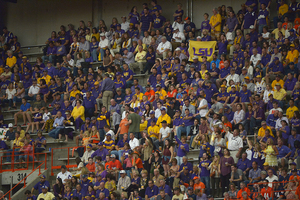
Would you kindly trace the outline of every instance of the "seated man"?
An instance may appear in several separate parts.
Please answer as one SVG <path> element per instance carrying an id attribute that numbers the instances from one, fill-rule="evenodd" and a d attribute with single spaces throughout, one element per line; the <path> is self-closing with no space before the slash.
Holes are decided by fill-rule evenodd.
<path id="1" fill-rule="evenodd" d="M 249 195 L 248 196 L 250 195 L 250 191 L 249 188 L 247 188 L 245 183 L 243 182 L 240 183 L 240 188 L 242 188 L 238 191 L 237 195 L 237 199 L 242 199 L 242 193 L 245 192 Z"/>
<path id="2" fill-rule="evenodd" d="M 63 122 L 65 118 L 63 116 L 62 118 L 62 113 L 59 111 L 58 111 L 56 116 L 54 117 L 56 117 L 53 124 L 53 128 L 54 127 L 56 128 L 52 130 L 47 134 L 51 137 L 55 139 L 57 139 L 60 131 L 63 127 L 64 128 Z"/>
<path id="3" fill-rule="evenodd" d="M 29 111 L 30 107 L 31 107 L 29 103 L 26 102 L 28 101 L 24 98 L 22 98 L 22 105 L 20 107 L 20 111 L 18 111 L 18 112 L 14 114 L 14 118 L 15 124 L 14 126 L 17 126 L 17 122 L 18 118 L 19 115 L 23 116 L 23 120 L 24 122 L 23 126 L 26 126 L 26 112 Z"/>

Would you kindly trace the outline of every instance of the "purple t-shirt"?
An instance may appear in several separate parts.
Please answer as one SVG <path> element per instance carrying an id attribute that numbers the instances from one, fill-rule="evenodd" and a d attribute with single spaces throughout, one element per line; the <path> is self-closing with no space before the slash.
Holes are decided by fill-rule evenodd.
<path id="1" fill-rule="evenodd" d="M 201 169 L 200 177 L 209 176 L 210 176 L 210 170 L 207 169 L 206 166 L 208 167 L 209 166 L 211 162 L 210 160 L 205 160 L 207 161 L 201 161 L 199 165 L 199 169 L 200 167 Z"/>

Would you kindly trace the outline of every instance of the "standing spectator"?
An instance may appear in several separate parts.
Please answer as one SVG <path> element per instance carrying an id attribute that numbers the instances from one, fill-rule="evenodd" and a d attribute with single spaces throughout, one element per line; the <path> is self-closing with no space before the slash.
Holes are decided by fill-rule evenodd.
<path id="1" fill-rule="evenodd" d="M 211 36 L 212 40 L 219 40 L 221 32 L 221 21 L 222 21 L 221 16 L 218 12 L 218 9 L 216 8 L 213 9 L 213 14 L 210 19 L 209 23 L 211 28 Z"/>
<path id="2" fill-rule="evenodd" d="M 140 22 L 139 31 L 142 36 L 144 36 L 144 32 L 146 31 L 150 32 L 153 24 L 153 19 L 151 15 L 149 13 L 149 8 L 145 7 L 143 11 L 144 11 L 144 16 L 143 14 L 140 20 Z"/>
<path id="3" fill-rule="evenodd" d="M 253 26 L 254 29 L 256 26 L 257 21 L 257 17 L 255 13 L 255 11 L 254 11 L 252 6 L 248 6 L 247 9 L 247 11 L 244 17 L 244 20 L 242 25 L 241 30 L 244 31 L 244 35 L 246 38 L 246 35 L 250 33 L 251 26 Z"/>
<path id="4" fill-rule="evenodd" d="M 243 143 L 242 138 L 239 137 L 239 133 L 238 129 L 235 129 L 232 134 L 231 132 L 230 134 L 229 130 L 226 134 L 226 138 L 228 139 L 228 150 L 229 150 L 231 155 L 234 160 L 235 163 L 237 163 L 239 158 L 240 157 L 243 146 Z"/>
<path id="5" fill-rule="evenodd" d="M 115 90 L 115 85 L 114 81 L 110 78 L 108 73 L 105 73 L 104 76 L 104 80 L 102 82 L 101 89 L 101 93 L 103 105 L 104 106 L 109 110 L 110 106 L 110 99 L 114 98 L 113 97 L 113 93 Z"/>
<path id="6" fill-rule="evenodd" d="M 137 137 L 137 139 L 141 138 L 140 132 L 140 128 L 141 118 L 138 114 L 134 112 L 133 108 L 130 108 L 129 112 L 130 114 L 128 116 L 128 123 L 125 125 L 130 127 L 129 128 L 128 133 L 134 133 L 136 139 Z"/>
<path id="7" fill-rule="evenodd" d="M 233 159 L 230 155 L 230 153 L 228 149 L 224 149 L 224 155 L 220 160 L 219 170 L 221 173 L 221 181 L 222 193 L 224 194 L 226 186 L 228 191 L 229 186 L 229 182 L 231 170 L 231 165 L 235 164 Z"/>

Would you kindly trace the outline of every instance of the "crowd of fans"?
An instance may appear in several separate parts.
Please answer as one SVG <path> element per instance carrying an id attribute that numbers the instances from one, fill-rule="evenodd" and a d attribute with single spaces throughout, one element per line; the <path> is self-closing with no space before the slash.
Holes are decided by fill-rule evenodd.
<path id="1" fill-rule="evenodd" d="M 271 28 L 270 11 L 271 0 L 247 0 L 238 12 L 225 5 L 212 9 L 212 14 L 204 13 L 204 22 L 196 26 L 178 4 L 172 19 L 165 19 L 162 7 L 153 0 L 149 6 L 144 2 L 142 13 L 134 6 L 128 16 L 121 17 L 121 24 L 116 17 L 108 27 L 102 19 L 96 28 L 92 22 L 80 21 L 77 31 L 71 23 L 67 29 L 63 24 L 57 34 L 54 30 L 47 41 L 43 56 L 32 66 L 20 50 L 20 44 L 12 33 L 4 28 L 4 35 L 0 38 L 2 54 L 0 61 L 1 107 L 17 108 L 17 103 L 22 102 L 14 116 L 14 124 L 5 124 L 5 118 L 0 115 L 0 127 L 9 129 L 0 144 L 2 150 L 6 150 L 6 162 L 11 162 L 10 156 L 14 148 L 15 161 L 22 163 L 27 160 L 32 160 L 34 152 L 44 152 L 47 140 L 41 134 L 45 132 L 58 141 L 72 140 L 75 130 L 81 133 L 75 137 L 78 155 L 76 159 L 77 167 L 69 170 L 63 165 L 54 185 L 50 185 L 45 176 L 41 176 L 41 181 L 25 193 L 28 199 L 106 200 L 111 199 L 181 200 L 185 199 L 202 200 L 224 197 L 225 200 L 236 199 L 244 200 L 299 199 L 300 193 L 300 135 L 300 82 L 298 58 L 300 49 L 299 41 L 300 5 L 294 0 L 289 3 L 282 0 L 276 1 L 278 14 L 273 18 L 274 28 Z M 200 57 L 188 53 L 189 41 L 216 41 L 217 49 L 210 62 L 206 56 Z M 137 73 L 150 75 L 144 88 L 133 75 Z M 199 151 L 198 159 L 187 158 L 188 153 L 194 149 Z M 20 118 L 27 127 L 25 132 L 18 124 Z M 95 70 L 92 64 L 99 61 L 101 65 Z M 30 138 L 36 131 L 38 135 L 36 141 Z M 38 195 L 33 195 L 37 189 Z"/>

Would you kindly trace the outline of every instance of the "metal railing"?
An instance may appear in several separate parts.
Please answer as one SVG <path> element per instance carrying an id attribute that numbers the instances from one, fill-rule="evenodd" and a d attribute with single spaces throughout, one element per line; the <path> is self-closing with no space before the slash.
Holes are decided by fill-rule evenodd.
<path id="1" fill-rule="evenodd" d="M 7 172 L 12 172 L 24 170 L 29 170 L 29 165 L 32 164 L 32 170 L 34 170 L 34 164 L 37 163 L 45 163 L 45 171 L 47 168 L 47 153 L 34 153 L 34 146 L 32 149 L 32 153 L 25 153 L 27 152 L 22 153 L 18 153 L 16 152 L 21 152 L 15 149 L 20 149 L 14 147 L 12 151 L 2 151 L 3 154 L 11 153 L 10 154 L 12 155 L 4 155 L 1 156 L 0 165 L 0 173 Z M 26 160 L 23 161 L 25 162 L 15 161 L 15 158 L 17 158 L 21 156 L 25 156 L 27 157 Z M 35 160 L 36 156 L 37 155 L 44 155 L 44 160 Z M 4 159 L 8 157 L 10 157 L 11 161 L 12 162 L 8 163 L 3 162 Z M 20 165 L 18 164 L 24 164 L 26 165 L 25 169 L 24 167 L 16 168 L 15 164 L 16 165 Z M 4 169 L 7 168 L 4 166 L 10 166 L 12 167 L 8 169 Z M 32 159 L 32 161 L 30 161 L 30 156 Z"/>
<path id="2" fill-rule="evenodd" d="M 45 165 L 45 170 L 46 168 L 46 162 L 43 162 L 30 173 L 25 177 L 18 183 L 13 187 L 6 193 L 3 195 L 4 196 L 0 198 L 0 200 L 5 199 L 5 198 L 8 194 L 8 199 L 11 200 L 12 198 L 12 193 L 13 189 L 14 189 L 23 182 L 24 182 L 24 184 L 23 188 L 27 187 L 26 186 L 26 179 L 34 172 L 38 169 L 39 169 L 39 173 L 38 175 L 39 177 L 42 173 L 41 172 L 41 167 L 44 163 Z"/>
<path id="3" fill-rule="evenodd" d="M 76 149 L 79 148 L 84 148 L 84 151 L 86 147 L 84 146 L 77 146 L 75 147 L 68 147 L 52 148 L 51 151 L 51 176 L 53 176 L 54 175 L 53 170 L 56 169 L 61 169 L 61 165 L 56 165 L 55 167 L 54 162 L 54 151 L 58 150 L 67 149 L 66 154 L 67 152 L 66 158 L 67 156 L 67 162 L 66 167 L 69 168 L 77 167 L 77 165 L 76 164 L 70 165 L 70 150 L 74 148 Z M 62 154 L 61 156 L 63 156 Z"/>

